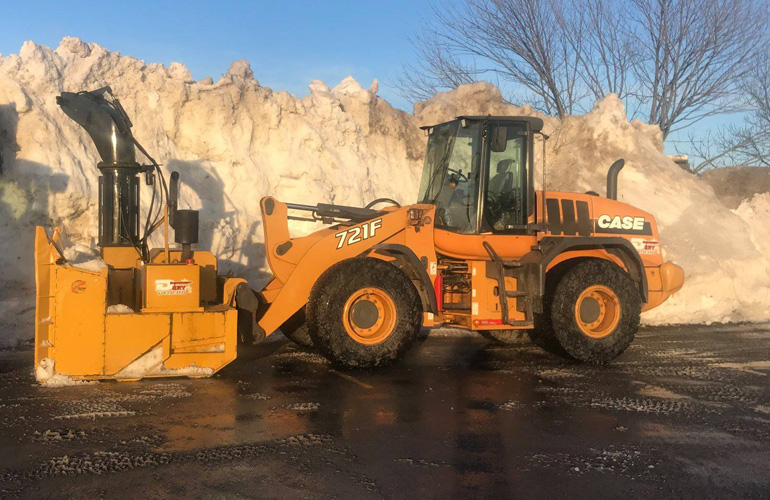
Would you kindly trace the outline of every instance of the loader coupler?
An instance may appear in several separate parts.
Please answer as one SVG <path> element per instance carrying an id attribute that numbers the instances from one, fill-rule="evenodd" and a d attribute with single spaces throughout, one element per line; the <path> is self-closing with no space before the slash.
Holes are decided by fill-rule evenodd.
<path id="1" fill-rule="evenodd" d="M 237 310 L 228 303 L 197 307 L 189 311 L 135 311 L 125 305 L 108 305 L 110 271 L 106 266 L 99 270 L 81 269 L 63 261 L 57 231 L 51 239 L 39 226 L 36 235 L 36 303 L 35 354 L 36 376 L 39 381 L 86 380 L 101 379 L 136 380 L 141 378 L 178 376 L 209 377 L 235 359 L 237 343 Z"/>

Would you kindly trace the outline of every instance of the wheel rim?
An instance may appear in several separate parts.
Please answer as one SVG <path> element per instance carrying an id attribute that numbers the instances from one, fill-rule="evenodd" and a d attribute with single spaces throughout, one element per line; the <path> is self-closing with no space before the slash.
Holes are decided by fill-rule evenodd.
<path id="1" fill-rule="evenodd" d="M 621 307 L 618 297 L 610 288 L 599 285 L 595 285 L 587 288 L 583 291 L 576 302 L 575 315 L 578 326 L 585 335 L 592 338 L 603 338 L 611 334 L 619 323 Z"/>
<path id="2" fill-rule="evenodd" d="M 343 312 L 343 323 L 346 333 L 354 340 L 362 344 L 370 345 L 380 343 L 390 336 L 396 323 L 396 306 L 391 296 L 386 292 L 378 288 L 368 287 L 356 291 L 346 301 Z"/>

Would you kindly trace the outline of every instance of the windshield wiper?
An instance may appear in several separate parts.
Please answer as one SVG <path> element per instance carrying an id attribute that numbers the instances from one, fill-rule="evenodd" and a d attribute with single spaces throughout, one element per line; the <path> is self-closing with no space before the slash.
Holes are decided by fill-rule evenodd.
<path id="1" fill-rule="evenodd" d="M 445 163 L 448 161 L 451 151 L 452 141 L 451 138 L 448 142 L 444 155 L 438 164 L 427 186 L 428 191 L 427 191 L 426 195 L 431 192 L 434 183 L 436 179 L 437 174 L 441 172 L 446 172 L 443 168 Z M 431 201 L 435 201 L 439 194 L 441 190 L 438 191 Z M 442 185 L 443 183 L 443 177 L 442 179 Z M 422 201 L 428 201 L 427 199 Z"/>

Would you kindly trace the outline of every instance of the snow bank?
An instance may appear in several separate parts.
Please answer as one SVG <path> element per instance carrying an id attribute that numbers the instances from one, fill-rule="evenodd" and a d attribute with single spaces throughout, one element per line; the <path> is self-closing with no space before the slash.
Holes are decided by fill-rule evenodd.
<path id="1" fill-rule="evenodd" d="M 14 290 L 29 290 L 33 283 L 33 224 L 62 224 L 71 242 L 91 247 L 96 239 L 97 153 L 86 133 L 60 111 L 54 100 L 59 93 L 111 85 L 134 122 L 135 135 L 167 170 L 180 170 L 182 181 L 180 206 L 201 209 L 201 247 L 218 254 L 223 270 L 231 270 L 258 286 L 266 277 L 258 201 L 264 194 L 307 204 L 319 201 L 359 205 L 383 196 L 414 202 L 419 181 L 425 138 L 417 126 L 447 120 L 459 114 L 535 114 L 530 108 L 505 105 L 496 87 L 484 83 L 465 86 L 417 105 L 413 115 L 397 110 L 378 96 L 376 80 L 368 90 L 349 77 L 332 89 L 319 81 L 311 82 L 309 96 L 302 98 L 260 86 L 246 61 L 238 61 L 215 83 L 209 78 L 195 82 L 182 64 L 151 64 L 72 38 L 64 38 L 56 50 L 26 42 L 18 54 L 0 58 L 0 138 L 5 170 L 0 177 L 0 303 L 0 324 L 17 326 L 0 330 L 0 344 L 32 336 L 30 312 Z M 649 323 L 769 319 L 768 230 L 752 219 L 761 202 L 733 212 L 720 205 L 709 185 L 679 169 L 663 154 L 660 134 L 655 127 L 626 120 L 621 102 L 612 95 L 598 102 L 590 113 L 559 121 L 546 117 L 546 131 L 549 135 L 549 189 L 604 191 L 606 168 L 619 156 L 628 161 L 620 177 L 620 198 L 657 215 L 667 256 L 685 266 L 688 282 L 672 301 L 644 316 Z M 303 223 L 296 223 L 295 231 L 303 231 Z"/>
<path id="2" fill-rule="evenodd" d="M 742 202 L 751 199 L 755 194 L 770 193 L 770 167 L 752 167 L 738 166 L 736 167 L 722 167 L 709 170 L 702 174 L 701 178 L 710 184 L 722 203 L 732 209 L 738 208 Z"/>

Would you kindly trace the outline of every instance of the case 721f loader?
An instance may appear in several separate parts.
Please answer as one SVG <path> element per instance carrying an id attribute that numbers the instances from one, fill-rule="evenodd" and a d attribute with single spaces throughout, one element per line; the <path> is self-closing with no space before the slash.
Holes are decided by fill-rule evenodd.
<path id="1" fill-rule="evenodd" d="M 684 285 L 683 269 L 663 259 L 654 216 L 616 200 L 621 159 L 609 167 L 606 196 L 534 190 L 534 140 L 545 142 L 542 119 L 527 117 L 466 116 L 425 129 L 429 137 L 418 203 L 402 207 L 391 199 L 377 199 L 365 207 L 283 203 L 269 196 L 261 200 L 266 258 L 274 276 L 256 293 L 240 279 L 216 277 L 216 258 L 209 253 L 189 248 L 197 239 L 197 212 L 177 210 L 173 192 L 166 207 L 167 216 L 146 225 L 144 237 L 138 238 L 138 173 L 156 173 L 163 184 L 158 165 L 109 165 L 94 131 L 88 129 L 101 155 L 100 244 L 107 267 L 100 273 L 78 270 L 62 261 L 57 245 L 38 228 L 37 272 L 38 278 L 36 361 L 55 365 L 56 371 L 77 378 L 135 378 L 170 375 L 208 376 L 235 358 L 236 328 L 258 340 L 279 330 L 297 343 L 315 349 L 339 366 L 366 368 L 392 364 L 408 350 L 423 327 L 451 326 L 489 333 L 525 330 L 573 359 L 604 364 L 627 349 L 638 329 L 640 312 L 657 306 Z M 106 100 L 100 92 L 62 95 L 62 103 L 85 98 L 107 112 L 110 120 L 92 129 L 111 130 L 112 137 L 122 137 L 132 161 L 134 144 L 145 153 L 130 134 L 130 123 L 116 100 Z M 170 223 L 182 250 L 146 250 L 147 234 Z M 288 220 L 320 222 L 329 226 L 304 237 L 291 238 Z M 135 312 L 127 314 L 108 313 L 115 304 L 130 304 Z M 166 294 L 166 286 L 182 281 L 181 290 Z M 74 283 L 85 281 L 82 292 Z"/>

